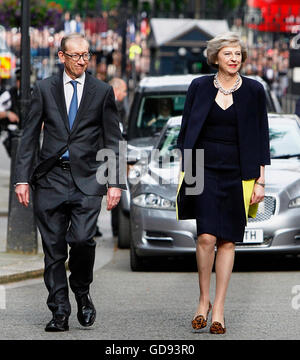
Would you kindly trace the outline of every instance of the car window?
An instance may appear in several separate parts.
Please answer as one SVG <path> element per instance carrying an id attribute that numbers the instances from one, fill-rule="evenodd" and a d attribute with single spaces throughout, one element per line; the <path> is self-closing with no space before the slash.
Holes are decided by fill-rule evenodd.
<path id="1" fill-rule="evenodd" d="M 145 136 L 150 136 L 160 131 L 166 123 L 169 118 L 178 115 L 182 115 L 184 107 L 185 99 L 185 95 L 170 95 L 166 96 L 156 95 L 146 96 L 142 98 L 137 121 L 137 128 L 139 129 L 139 133 Z"/>
<path id="2" fill-rule="evenodd" d="M 164 133 L 163 138 L 162 138 L 158 147 L 160 160 L 163 165 L 163 167 L 167 167 L 170 166 L 170 163 L 173 164 L 179 161 L 180 160 L 179 151 L 177 148 L 177 140 L 179 133 L 180 129 L 180 125 L 176 126 L 174 126 L 167 128 L 167 129 Z"/>
<path id="3" fill-rule="evenodd" d="M 291 155 L 295 154 L 296 155 L 300 154 L 300 132 L 299 127 L 295 121 L 286 120 L 288 119 L 279 122 L 275 121 L 270 121 L 269 138 L 270 136 L 270 149 L 271 157 L 275 157 L 287 155 Z"/>
<path id="4" fill-rule="evenodd" d="M 298 125 L 295 121 L 291 121 L 285 118 L 283 121 L 270 121 L 269 135 L 270 143 L 270 149 L 271 157 L 279 157 L 287 155 L 300 155 L 300 130 Z M 158 146 L 160 159 L 167 167 L 168 164 L 176 162 L 180 160 L 179 153 L 175 152 L 177 143 L 177 139 L 180 129 L 180 125 L 167 128 Z"/>

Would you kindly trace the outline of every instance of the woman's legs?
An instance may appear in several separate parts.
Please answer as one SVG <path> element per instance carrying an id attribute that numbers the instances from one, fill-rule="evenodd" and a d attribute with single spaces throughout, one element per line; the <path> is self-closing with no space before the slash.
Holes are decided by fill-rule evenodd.
<path id="1" fill-rule="evenodd" d="M 224 328 L 224 307 L 227 289 L 228 287 L 234 263 L 235 249 L 235 245 L 233 242 L 218 240 L 217 243 L 217 252 L 215 264 L 216 280 L 216 289 L 215 298 L 213 306 L 212 317 L 212 321 L 217 321 L 221 323 Z"/>
<path id="2" fill-rule="evenodd" d="M 216 237 L 210 234 L 202 234 L 198 236 L 196 248 L 196 255 L 198 271 L 199 283 L 200 293 L 199 304 L 195 316 L 200 315 L 204 315 L 205 318 L 209 307 L 210 297 L 209 290 L 210 292 L 210 282 L 211 274 L 214 262 L 215 255 L 215 251 Z"/>
<path id="3" fill-rule="evenodd" d="M 235 249 L 235 244 L 232 242 L 221 240 L 216 241 L 216 237 L 210 234 L 200 234 L 198 238 L 196 249 L 196 255 L 198 271 L 200 293 L 199 304 L 196 312 L 195 317 L 200 314 L 206 316 L 210 300 L 210 280 L 215 257 L 215 245 L 217 245 L 217 253 L 215 262 L 216 282 L 216 288 L 215 299 L 213 304 L 212 321 L 219 321 L 224 327 L 224 307 L 226 295 L 234 263 Z"/>

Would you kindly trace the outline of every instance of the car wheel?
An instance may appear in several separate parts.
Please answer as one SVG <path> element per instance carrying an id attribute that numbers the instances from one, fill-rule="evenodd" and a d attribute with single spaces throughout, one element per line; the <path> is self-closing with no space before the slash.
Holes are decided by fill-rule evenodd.
<path id="1" fill-rule="evenodd" d="M 142 258 L 137 255 L 133 245 L 131 241 L 130 248 L 130 262 L 131 270 L 134 271 L 140 271 L 144 270 L 144 265 L 143 258 Z"/>
<path id="2" fill-rule="evenodd" d="M 130 232 L 131 234 L 130 227 L 130 219 L 123 212 L 121 208 L 122 207 L 118 207 L 118 247 L 122 249 L 124 249 L 129 248 L 130 244 Z"/>

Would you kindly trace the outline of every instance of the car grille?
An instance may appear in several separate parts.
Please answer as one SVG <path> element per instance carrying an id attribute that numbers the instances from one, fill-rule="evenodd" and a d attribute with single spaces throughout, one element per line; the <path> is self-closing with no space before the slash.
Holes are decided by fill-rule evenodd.
<path id="1" fill-rule="evenodd" d="M 276 207 L 276 201 L 275 197 L 271 196 L 265 196 L 264 201 L 265 202 L 260 203 L 259 206 L 257 214 L 255 218 L 249 218 L 248 221 L 249 223 L 254 222 L 258 222 L 265 221 L 269 219 L 274 215 Z"/>

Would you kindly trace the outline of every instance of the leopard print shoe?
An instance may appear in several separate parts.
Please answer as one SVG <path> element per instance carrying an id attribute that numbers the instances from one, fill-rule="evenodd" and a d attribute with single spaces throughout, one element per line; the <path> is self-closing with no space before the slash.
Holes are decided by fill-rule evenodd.
<path id="1" fill-rule="evenodd" d="M 224 334 L 226 333 L 225 320 L 224 318 L 224 328 L 220 322 L 214 321 L 211 325 L 210 329 L 210 333 L 215 334 Z"/>
<path id="2" fill-rule="evenodd" d="M 194 318 L 191 323 L 194 330 L 199 330 L 206 327 L 207 325 L 207 320 L 210 310 L 211 312 L 212 307 L 211 303 L 209 303 L 209 307 L 208 309 L 206 318 L 205 319 L 203 315 L 199 315 Z"/>

